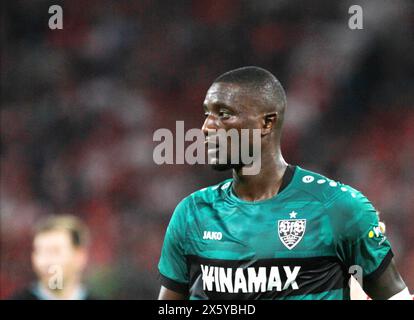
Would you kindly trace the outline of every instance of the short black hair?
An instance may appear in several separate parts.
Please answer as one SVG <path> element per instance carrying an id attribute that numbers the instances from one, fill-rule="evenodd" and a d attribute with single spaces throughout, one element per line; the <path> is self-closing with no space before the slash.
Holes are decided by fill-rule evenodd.
<path id="1" fill-rule="evenodd" d="M 273 74 L 267 70 L 256 66 L 246 66 L 229 71 L 221 75 L 213 81 L 216 83 L 221 82 L 238 84 L 248 89 L 252 90 L 253 93 L 260 94 L 266 101 L 270 110 L 273 109 L 278 112 L 280 118 L 283 122 L 283 117 L 287 102 L 285 91 L 278 79 Z"/>

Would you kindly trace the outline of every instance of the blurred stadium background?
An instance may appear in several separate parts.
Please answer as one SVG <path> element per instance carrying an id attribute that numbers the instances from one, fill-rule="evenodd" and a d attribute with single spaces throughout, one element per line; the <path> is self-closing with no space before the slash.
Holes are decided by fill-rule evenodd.
<path id="1" fill-rule="evenodd" d="M 246 65 L 258 65 L 269 69 L 280 79 L 288 93 L 288 110 L 283 142 L 285 157 L 289 162 L 317 171 L 360 189 L 380 211 L 395 252 L 398 266 L 410 289 L 414 289 L 414 101 L 414 49 L 414 18 L 412 1 L 303 1 L 277 0 L 163 1 L 157 0 L 123 1 L 16 1 L 2 2 L 1 107 L 1 205 L 0 298 L 4 298 L 33 279 L 30 263 L 31 227 L 43 216 L 53 213 L 72 213 L 84 219 L 92 230 L 93 242 L 86 281 L 100 297 L 112 299 L 154 299 L 158 294 L 157 265 L 165 229 L 175 205 L 184 197 L 195 190 L 222 180 L 229 174 L 215 173 L 205 166 L 173 165 L 157 166 L 152 161 L 153 133 L 158 128 L 175 129 L 175 121 L 184 119 L 186 128 L 200 127 L 203 120 L 202 103 L 206 91 L 214 78 L 229 69 Z M 351 4 L 360 4 L 364 11 L 364 29 L 352 31 L 348 28 L 348 9 Z M 48 7 L 56 3 L 63 7 L 64 29 L 52 31 L 48 29 Z"/>

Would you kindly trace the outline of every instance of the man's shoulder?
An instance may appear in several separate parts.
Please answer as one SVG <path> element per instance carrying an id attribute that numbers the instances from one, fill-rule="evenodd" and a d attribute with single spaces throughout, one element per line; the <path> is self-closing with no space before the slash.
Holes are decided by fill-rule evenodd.
<path id="1" fill-rule="evenodd" d="M 176 216 L 176 219 L 181 221 L 188 219 L 188 213 L 193 213 L 197 212 L 201 209 L 206 207 L 210 208 L 211 207 L 225 197 L 225 194 L 230 186 L 233 179 L 227 179 L 219 183 L 198 190 L 183 198 L 177 205 L 174 211 L 174 216 Z"/>
<path id="2" fill-rule="evenodd" d="M 350 203 L 356 202 L 363 196 L 361 192 L 353 187 L 319 173 L 299 167 L 297 167 L 297 175 L 295 188 L 307 193 L 317 200 L 324 204 L 325 206 L 329 206 L 335 203 L 349 204 Z"/>
<path id="3" fill-rule="evenodd" d="M 9 297 L 8 296 L 7 300 L 41 300 L 37 294 L 36 295 L 34 287 L 35 286 L 31 285 L 27 287 L 19 290 L 14 293 Z M 90 293 L 89 291 L 86 291 L 84 298 L 81 300 L 100 300 L 100 297 Z"/>
<path id="4" fill-rule="evenodd" d="M 191 202 L 196 204 L 201 202 L 206 203 L 210 203 L 216 201 L 221 198 L 223 198 L 224 194 L 230 186 L 232 181 L 232 177 L 214 185 L 208 186 L 198 190 L 192 193 L 186 197 L 180 202 L 185 203 L 191 203 Z"/>
<path id="5" fill-rule="evenodd" d="M 297 188 L 309 194 L 325 208 L 327 214 L 340 223 L 352 224 L 357 222 L 359 223 L 365 221 L 374 221 L 378 215 L 378 212 L 365 195 L 360 191 L 350 186 L 339 181 L 334 180 L 318 173 L 300 168 L 298 172 L 299 176 L 297 180 Z"/>
<path id="6" fill-rule="evenodd" d="M 19 290 L 14 293 L 9 297 L 8 296 L 7 300 L 39 300 L 39 299 L 34 293 L 31 286 Z"/>

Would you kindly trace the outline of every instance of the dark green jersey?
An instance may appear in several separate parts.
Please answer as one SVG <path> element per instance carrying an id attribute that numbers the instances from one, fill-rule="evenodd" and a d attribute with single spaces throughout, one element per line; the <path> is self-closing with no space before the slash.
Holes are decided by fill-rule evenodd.
<path id="1" fill-rule="evenodd" d="M 187 197 L 178 204 L 167 229 L 159 265 L 161 283 L 167 288 L 188 294 L 191 299 L 349 299 L 349 272 L 359 265 L 364 280 L 379 276 L 391 260 L 392 254 L 388 240 L 380 231 L 377 212 L 365 196 L 351 187 L 329 179 L 319 174 L 296 167 L 289 166 L 284 176 L 282 186 L 278 194 L 267 200 L 253 202 L 243 201 L 234 194 L 232 178 L 214 186 L 202 189 Z"/>

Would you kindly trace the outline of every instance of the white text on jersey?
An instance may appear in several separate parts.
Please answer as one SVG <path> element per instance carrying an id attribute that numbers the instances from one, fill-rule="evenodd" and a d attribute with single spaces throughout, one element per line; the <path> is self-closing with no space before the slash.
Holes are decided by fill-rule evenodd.
<path id="1" fill-rule="evenodd" d="M 208 291 L 235 293 L 241 292 L 246 293 L 272 291 L 275 289 L 278 291 L 287 290 L 290 286 L 294 291 L 299 289 L 296 279 L 301 268 L 300 266 L 293 267 L 293 271 L 290 266 L 277 267 L 272 265 L 268 278 L 266 267 L 259 267 L 256 272 L 255 267 L 248 267 L 247 269 L 239 268 L 228 268 L 205 265 L 201 265 L 203 286 L 203 290 Z M 283 285 L 280 272 L 282 268 L 286 276 L 286 280 Z"/>
<path id="2" fill-rule="evenodd" d="M 204 231 L 203 238 L 203 239 L 214 240 L 221 240 L 222 238 L 222 233 L 220 232 Z"/>

